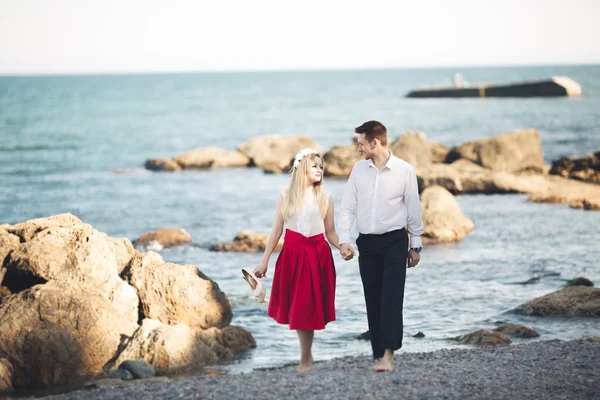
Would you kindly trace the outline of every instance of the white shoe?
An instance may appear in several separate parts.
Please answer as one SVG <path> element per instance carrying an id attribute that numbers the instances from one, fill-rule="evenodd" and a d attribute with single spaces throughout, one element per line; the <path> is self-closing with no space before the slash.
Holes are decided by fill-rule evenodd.
<path id="1" fill-rule="evenodd" d="M 243 277 L 248 283 L 253 291 L 252 293 L 256 298 L 259 303 L 263 303 L 266 293 L 263 282 L 257 278 L 253 272 L 249 269 L 245 268 L 242 269 Z"/>

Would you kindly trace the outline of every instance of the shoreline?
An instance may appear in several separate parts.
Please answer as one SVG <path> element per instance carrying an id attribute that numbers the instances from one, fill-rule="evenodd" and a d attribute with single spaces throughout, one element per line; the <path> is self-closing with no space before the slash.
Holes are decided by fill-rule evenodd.
<path id="1" fill-rule="evenodd" d="M 209 375 L 205 374 L 172 379 L 159 376 L 146 381 L 131 381 L 122 386 L 105 386 L 43 397 L 48 400 L 59 400 L 89 398 L 108 399 L 138 398 L 151 399 L 185 399 L 192 398 L 233 400 L 238 399 L 365 399 L 437 399 L 528 399 L 533 398 L 556 399 L 572 398 L 583 399 L 597 399 L 600 395 L 600 338 L 595 337 L 595 341 L 580 339 L 568 341 L 552 340 L 521 344 L 480 348 L 444 349 L 422 353 L 396 353 L 394 373 L 377 373 L 369 370 L 373 360 L 368 356 L 353 356 L 317 362 L 310 373 L 298 374 L 294 365 L 240 374 Z M 14 397 L 27 398 L 16 392 Z"/>

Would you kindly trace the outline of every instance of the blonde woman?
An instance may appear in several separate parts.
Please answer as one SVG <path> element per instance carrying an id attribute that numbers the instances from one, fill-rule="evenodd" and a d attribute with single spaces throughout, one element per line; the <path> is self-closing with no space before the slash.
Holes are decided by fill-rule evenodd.
<path id="1" fill-rule="evenodd" d="M 296 155 L 291 173 L 290 187 L 278 196 L 275 220 L 261 261 L 254 270 L 255 276 L 262 278 L 266 276 L 269 259 L 285 229 L 284 246 L 277 259 L 268 310 L 268 315 L 281 324 L 288 324 L 290 329 L 297 331 L 301 349 L 301 357 L 297 372 L 310 372 L 312 365 L 312 346 L 315 330 L 323 330 L 327 323 L 335 320 L 335 292 L 336 274 L 330 244 L 339 250 L 339 239 L 334 226 L 334 202 L 331 196 L 323 190 L 323 161 L 318 152 L 312 149 L 303 149 Z"/>

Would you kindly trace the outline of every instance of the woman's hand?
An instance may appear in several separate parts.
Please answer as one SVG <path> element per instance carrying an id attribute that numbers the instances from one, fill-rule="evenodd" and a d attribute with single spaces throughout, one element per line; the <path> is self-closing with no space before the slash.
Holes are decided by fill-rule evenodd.
<path id="1" fill-rule="evenodd" d="M 268 263 L 266 262 L 261 261 L 261 263 L 260 263 L 255 267 L 254 272 L 257 278 L 262 278 L 266 277 L 266 273 L 268 268 Z"/>

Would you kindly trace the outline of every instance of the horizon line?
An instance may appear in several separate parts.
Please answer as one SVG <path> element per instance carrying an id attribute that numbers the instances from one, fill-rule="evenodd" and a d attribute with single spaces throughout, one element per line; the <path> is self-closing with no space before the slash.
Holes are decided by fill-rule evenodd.
<path id="1" fill-rule="evenodd" d="M 329 67 L 307 68 L 239 69 L 217 69 L 195 70 L 167 70 L 145 71 L 141 70 L 101 71 L 44 72 L 29 72 L 25 73 L 15 72 L 0 72 L 0 77 L 24 77 L 79 76 L 115 76 L 138 75 L 167 75 L 190 74 L 225 74 L 248 73 L 279 73 L 302 72 L 339 72 L 362 71 L 380 71 L 403 70 L 428 69 L 443 69 L 462 68 L 466 69 L 481 68 L 527 68 L 544 67 L 567 66 L 600 66 L 600 61 L 595 61 L 591 62 L 566 62 L 530 64 L 475 64 L 427 66 L 392 66 L 370 67 Z"/>

